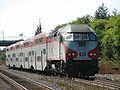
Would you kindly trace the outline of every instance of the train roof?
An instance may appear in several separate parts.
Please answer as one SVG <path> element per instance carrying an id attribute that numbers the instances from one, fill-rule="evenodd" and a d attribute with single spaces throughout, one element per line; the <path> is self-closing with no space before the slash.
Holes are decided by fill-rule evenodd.
<path id="1" fill-rule="evenodd" d="M 69 32 L 95 32 L 87 25 L 83 24 L 79 25 L 72 24 L 70 25 L 71 24 L 68 25 L 63 28 L 62 28 L 58 30 L 62 33 Z"/>

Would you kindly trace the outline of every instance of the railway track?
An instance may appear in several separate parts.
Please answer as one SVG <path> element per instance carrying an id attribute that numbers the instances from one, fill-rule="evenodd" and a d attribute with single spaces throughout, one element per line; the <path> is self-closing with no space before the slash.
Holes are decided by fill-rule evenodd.
<path id="1" fill-rule="evenodd" d="M 120 82 L 117 82 L 109 80 L 96 78 L 95 80 L 90 80 L 76 79 L 75 77 L 75 81 L 84 83 L 90 85 L 92 85 L 105 88 L 109 90 L 120 90 Z"/>
<path id="2" fill-rule="evenodd" d="M 16 90 L 54 90 L 54 89 L 48 86 L 34 81 L 27 78 L 22 77 L 24 76 L 20 76 L 16 75 L 18 74 L 14 75 L 2 70 L 0 70 L 0 76 L 5 79 L 5 81 L 9 82 Z"/>
<path id="3" fill-rule="evenodd" d="M 70 82 L 73 81 L 72 86 L 74 82 L 75 85 L 75 83 L 79 85 L 81 85 L 86 88 L 86 86 L 95 87 L 97 89 L 102 90 L 101 88 L 103 88 L 103 90 L 115 90 L 120 90 L 120 81 L 116 81 L 103 78 L 96 77 L 94 81 L 94 79 L 88 80 L 77 78 L 72 78 L 72 81 L 69 77 L 68 79 L 69 79 L 67 83 L 69 83 L 70 80 Z M 49 88 L 48 86 L 49 89 L 44 88 L 46 89 L 37 89 L 37 88 L 31 90 L 54 90 L 52 89 L 54 88 Z M 26 86 L 29 84 L 29 86 L 30 84 L 32 88 L 32 85 L 27 82 L 26 81 L 27 85 L 25 85 Z M 6 72 L 8 72 L 3 70 L 2 73 L 4 73 L 4 71 L 8 76 L 9 72 L 8 75 Z M 27 81 L 33 82 L 32 81 L 32 80 L 27 79 Z M 24 88 L 27 88 L 27 90 L 28 90 L 28 89 L 30 90 L 32 89 L 29 89 L 31 87 L 28 88 L 26 87 Z M 26 89 L 18 89 L 19 90 L 26 90 Z M 34 85 L 36 82 L 33 81 Z M 36 86 L 42 86 L 40 85 L 42 84 L 38 85 Z M 23 87 L 24 87 L 25 86 L 23 85 L 21 84 Z M 19 75 L 16 76 L 19 77 L 20 73 Z M 27 78 L 23 78 L 24 80 Z M 63 82 L 64 84 L 64 79 Z M 1 69 L 0 71 L 1 73 Z M 92 78 L 94 78 L 93 76 Z M 22 82 L 21 80 L 20 82 Z M 17 86 L 19 86 L 18 84 Z M 60 80 L 63 78 L 59 77 L 62 78 Z M 56 83 L 57 85 L 57 82 Z"/>

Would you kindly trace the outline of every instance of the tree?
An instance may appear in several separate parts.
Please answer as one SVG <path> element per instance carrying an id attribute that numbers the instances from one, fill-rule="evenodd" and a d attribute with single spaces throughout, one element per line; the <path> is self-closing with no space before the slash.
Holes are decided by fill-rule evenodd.
<path id="1" fill-rule="evenodd" d="M 73 22 L 69 22 L 69 24 L 78 24 L 76 25 L 81 24 L 82 24 L 82 22 L 81 18 L 76 18 L 78 19 L 71 21 Z"/>
<path id="2" fill-rule="evenodd" d="M 57 30 L 67 25 L 67 23 L 59 25 L 58 24 L 55 28 L 55 30 Z M 53 29 L 53 31 L 54 31 L 54 30 Z"/>
<path id="3" fill-rule="evenodd" d="M 76 18 L 78 19 L 71 21 L 73 22 L 69 22 L 69 24 L 79 24 L 77 25 L 82 24 L 88 24 L 89 26 L 90 21 L 92 18 L 92 16 L 88 15 L 82 17 L 80 18 Z"/>
<path id="4" fill-rule="evenodd" d="M 87 16 L 84 16 L 81 18 L 82 24 L 88 24 L 89 26 L 90 21 L 92 18 L 93 17 L 89 15 L 85 15 Z"/>
<path id="5" fill-rule="evenodd" d="M 104 3 L 102 3 L 102 5 L 98 7 L 98 8 L 95 13 L 95 18 L 98 19 L 105 19 L 109 18 L 110 15 L 108 13 L 108 8 L 104 6 Z"/>
<path id="6" fill-rule="evenodd" d="M 40 19 L 39 20 L 39 26 L 37 26 L 37 30 L 35 31 L 35 35 L 37 35 L 41 33 L 42 33 L 42 29 Z"/>
<path id="7" fill-rule="evenodd" d="M 110 59 L 108 60 L 112 60 L 112 59 L 116 60 L 120 60 L 120 49 L 119 51 L 120 47 L 120 15 L 118 15 L 116 16 L 114 18 L 114 16 L 109 19 L 108 24 L 107 24 L 105 29 L 106 29 L 104 33 L 104 37 L 101 39 L 102 43 L 103 44 L 101 44 L 103 49 L 102 50 L 104 51 L 105 55 L 106 56 Z"/>
<path id="8" fill-rule="evenodd" d="M 118 12 L 117 9 L 114 9 L 112 12 L 113 16 L 116 16 Z"/>

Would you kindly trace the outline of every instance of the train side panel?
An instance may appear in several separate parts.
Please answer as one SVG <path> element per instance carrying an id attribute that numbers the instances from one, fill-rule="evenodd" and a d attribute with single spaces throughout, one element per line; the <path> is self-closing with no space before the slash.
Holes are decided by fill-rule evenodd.
<path id="1" fill-rule="evenodd" d="M 47 48 L 48 52 L 48 60 L 60 60 L 60 53 L 59 55 L 60 51 L 60 45 L 59 41 L 53 41 L 48 43 L 48 48 L 47 46 L 48 50 Z"/>

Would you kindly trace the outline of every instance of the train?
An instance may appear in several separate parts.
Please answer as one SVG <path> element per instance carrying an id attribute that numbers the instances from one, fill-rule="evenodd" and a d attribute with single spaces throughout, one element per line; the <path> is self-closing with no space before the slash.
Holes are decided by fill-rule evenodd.
<path id="1" fill-rule="evenodd" d="M 34 70 L 41 71 L 58 73 L 62 73 L 73 76 L 86 76 L 84 77 L 94 76 L 99 71 L 98 62 L 99 51 L 98 50 L 98 42 L 97 37 L 94 31 L 87 25 L 82 24 L 80 25 L 73 24 L 69 24 L 63 27 L 58 30 L 56 30 L 44 33 L 41 33 L 31 38 L 21 41 L 18 42 L 11 45 L 6 48 L 6 66 L 8 66 L 10 68 L 17 68 Z"/>

